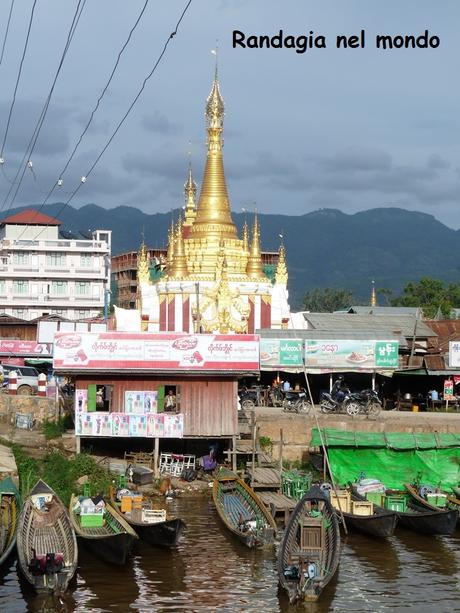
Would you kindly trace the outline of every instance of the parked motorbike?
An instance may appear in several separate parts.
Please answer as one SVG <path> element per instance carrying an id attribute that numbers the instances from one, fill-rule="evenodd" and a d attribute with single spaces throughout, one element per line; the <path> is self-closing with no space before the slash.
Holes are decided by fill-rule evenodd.
<path id="1" fill-rule="evenodd" d="M 284 391 L 280 390 L 283 395 L 283 404 L 282 404 L 284 412 L 305 413 L 309 412 L 311 408 L 311 404 L 308 400 L 306 395 L 306 391 L 307 390 L 303 389 L 299 391 L 290 390 Z"/>
<path id="2" fill-rule="evenodd" d="M 260 387 L 253 387 L 249 388 L 242 388 L 239 392 L 239 396 L 241 407 L 244 409 L 252 409 L 256 406 L 264 406 L 266 404 L 262 388 Z"/>
<path id="3" fill-rule="evenodd" d="M 358 411 L 352 413 L 347 409 L 348 414 L 352 415 L 363 414 L 368 416 L 377 417 L 382 409 L 382 403 L 376 391 L 371 389 L 365 389 L 355 394 L 358 402 L 357 408 L 355 405 L 350 406 L 353 411 Z"/>
<path id="4" fill-rule="evenodd" d="M 351 416 L 362 414 L 375 417 L 380 413 L 382 407 L 381 402 L 376 392 L 371 389 L 366 389 L 359 392 L 346 393 L 343 399 L 339 401 L 333 398 L 330 393 L 323 392 L 321 396 L 320 408 L 323 413 L 346 413 Z"/>
<path id="5" fill-rule="evenodd" d="M 320 405 L 320 410 L 324 413 L 346 413 L 350 415 L 355 415 L 359 413 L 359 406 L 360 400 L 356 394 L 350 392 L 346 393 L 341 401 L 334 399 L 330 393 L 324 392 L 321 394 Z"/>

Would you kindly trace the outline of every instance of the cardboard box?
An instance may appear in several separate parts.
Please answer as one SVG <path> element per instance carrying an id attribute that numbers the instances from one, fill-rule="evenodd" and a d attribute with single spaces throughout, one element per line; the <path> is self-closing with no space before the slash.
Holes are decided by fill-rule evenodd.
<path id="1" fill-rule="evenodd" d="M 347 512 L 347 513 L 351 512 L 351 498 L 350 493 L 346 490 L 337 490 L 337 492 L 331 491 L 330 497 L 331 503 L 334 508 L 343 512 Z"/>

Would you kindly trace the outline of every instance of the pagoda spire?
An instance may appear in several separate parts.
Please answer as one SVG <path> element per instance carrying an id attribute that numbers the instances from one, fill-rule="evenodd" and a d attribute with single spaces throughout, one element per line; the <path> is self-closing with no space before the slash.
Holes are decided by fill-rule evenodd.
<path id="1" fill-rule="evenodd" d="M 187 263 L 184 249 L 184 245 L 182 233 L 182 217 L 179 216 L 175 232 L 174 258 L 173 259 L 171 269 L 168 275 L 169 278 L 176 278 L 181 279 L 185 277 L 188 273 Z"/>
<path id="2" fill-rule="evenodd" d="M 249 234 L 248 225 L 246 219 L 245 219 L 243 227 L 243 234 L 242 238 L 243 242 L 243 250 L 249 252 Z"/>
<path id="3" fill-rule="evenodd" d="M 264 278 L 265 276 L 263 272 L 262 265 L 260 242 L 260 231 L 258 222 L 257 213 L 255 213 L 253 231 L 252 241 L 249 258 L 248 260 L 247 271 L 248 276 L 252 278 Z"/>
<path id="4" fill-rule="evenodd" d="M 194 180 L 193 181 L 191 162 L 189 162 L 189 169 L 187 181 L 184 185 L 185 205 L 185 213 L 184 226 L 192 226 L 196 218 L 195 198 L 197 190 L 197 186 Z"/>
<path id="5" fill-rule="evenodd" d="M 171 219 L 171 225 L 168 232 L 168 237 L 167 260 L 167 274 L 171 270 L 174 258 L 174 248 L 175 234 L 174 223 Z"/>
<path id="6" fill-rule="evenodd" d="M 207 142 L 208 148 L 206 164 L 197 209 L 196 219 L 191 230 L 191 234 L 194 238 L 219 237 L 237 239 L 237 229 L 232 220 L 230 204 L 225 177 L 222 152 L 223 144 L 222 135 L 223 131 L 224 101 L 221 97 L 216 63 L 215 75 L 211 91 L 207 99 L 206 108 L 206 120 L 208 136 Z"/>
<path id="7" fill-rule="evenodd" d="M 148 257 L 146 246 L 144 241 L 144 237 L 142 237 L 142 241 L 137 257 L 137 277 L 138 283 L 148 283 L 150 280 L 149 262 Z"/>
<path id="8" fill-rule="evenodd" d="M 288 273 L 286 264 L 285 253 L 285 247 L 282 241 L 279 250 L 279 254 L 276 272 L 275 275 L 275 283 L 283 285 L 287 285 L 288 277 Z"/>
<path id="9" fill-rule="evenodd" d="M 373 307 L 377 306 L 377 299 L 375 287 L 375 282 L 376 281 L 372 280 L 372 286 L 371 295 L 370 306 Z"/>

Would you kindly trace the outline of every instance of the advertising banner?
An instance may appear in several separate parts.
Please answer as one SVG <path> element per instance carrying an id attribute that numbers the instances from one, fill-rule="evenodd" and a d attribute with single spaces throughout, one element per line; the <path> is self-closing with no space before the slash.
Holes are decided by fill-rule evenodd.
<path id="1" fill-rule="evenodd" d="M 303 365 L 303 341 L 300 339 L 260 339 L 260 359 L 261 367 L 268 366 L 278 367 L 287 366 L 294 367 Z"/>
<path id="2" fill-rule="evenodd" d="M 259 371 L 259 337 L 255 335 L 206 335 L 105 332 L 105 333 L 73 333 L 57 332 L 54 338 L 54 368 L 67 371 L 76 370 L 97 370 L 110 369 L 129 370 L 133 369 L 199 371 L 225 370 L 232 371 Z"/>
<path id="3" fill-rule="evenodd" d="M 52 343 L 38 343 L 34 341 L 10 340 L 4 340 L 6 339 L 0 341 L 0 355 L 13 355 L 17 356 L 40 357 L 40 356 L 49 357 L 52 355 Z"/>
<path id="4" fill-rule="evenodd" d="M 456 368 L 460 367 L 460 341 L 449 341 L 449 368 Z"/>
<path id="5" fill-rule="evenodd" d="M 398 353 L 399 345 L 398 341 L 356 340 L 332 340 L 305 340 L 305 366 L 311 368 L 363 369 L 365 370 L 382 368 L 387 369 L 396 369 L 398 365 Z"/>
<path id="6" fill-rule="evenodd" d="M 169 414 L 165 413 L 140 415 L 134 414 L 92 412 L 90 413 L 79 413 L 76 417 L 75 427 L 77 436 L 89 437 L 93 436 L 116 437 L 134 437 L 183 438 L 183 414 Z"/>
<path id="7" fill-rule="evenodd" d="M 444 380 L 444 384 L 443 399 L 446 400 L 453 400 L 454 398 L 454 385 L 453 380 L 449 379 L 445 379 L 447 380 Z"/>

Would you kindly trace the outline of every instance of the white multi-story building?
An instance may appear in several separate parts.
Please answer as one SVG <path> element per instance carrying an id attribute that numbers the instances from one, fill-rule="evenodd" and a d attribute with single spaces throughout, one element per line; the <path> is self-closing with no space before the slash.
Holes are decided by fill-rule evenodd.
<path id="1" fill-rule="evenodd" d="M 0 312 L 26 320 L 30 320 L 40 316 L 54 314 L 74 320 L 100 316 L 107 312 L 109 300 L 111 249 L 111 231 L 97 230 L 91 233 L 91 238 L 87 240 L 59 238 L 60 221 L 34 210 L 26 210 L 0 221 Z"/>

